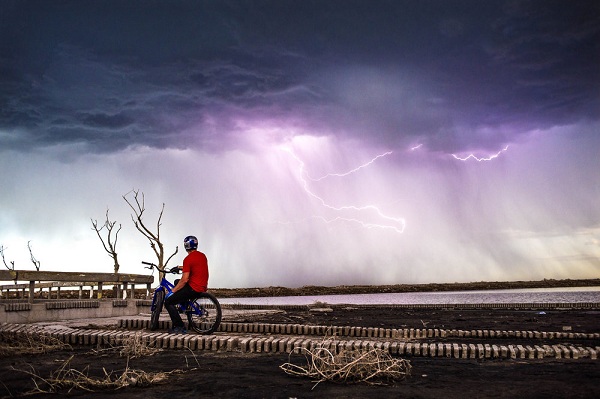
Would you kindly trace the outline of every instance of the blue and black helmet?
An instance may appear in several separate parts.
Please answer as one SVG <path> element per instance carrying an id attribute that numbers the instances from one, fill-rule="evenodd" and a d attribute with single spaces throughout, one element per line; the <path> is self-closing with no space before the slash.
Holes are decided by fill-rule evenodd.
<path id="1" fill-rule="evenodd" d="M 198 245 L 198 239 L 194 236 L 186 236 L 184 240 L 184 246 L 186 251 L 188 250 L 197 249 Z"/>

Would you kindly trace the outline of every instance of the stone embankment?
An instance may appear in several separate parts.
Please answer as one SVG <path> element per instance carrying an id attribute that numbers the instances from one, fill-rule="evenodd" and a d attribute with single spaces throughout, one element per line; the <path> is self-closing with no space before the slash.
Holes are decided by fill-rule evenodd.
<path id="1" fill-rule="evenodd" d="M 595 287 L 600 286 L 600 279 L 567 279 L 561 280 L 545 279 L 537 281 L 512 281 L 453 283 L 403 284 L 387 285 L 355 285 L 333 286 L 305 286 L 296 288 L 282 287 L 263 287 L 227 289 L 223 288 L 211 289 L 212 293 L 219 298 L 263 297 L 284 296 L 344 295 L 386 293 L 431 292 L 466 291 L 483 290 L 516 289 L 543 288 L 576 287 Z"/>

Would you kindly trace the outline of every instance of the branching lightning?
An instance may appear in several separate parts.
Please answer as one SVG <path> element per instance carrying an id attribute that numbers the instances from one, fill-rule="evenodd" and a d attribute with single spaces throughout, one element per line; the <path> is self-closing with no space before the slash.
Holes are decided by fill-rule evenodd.
<path id="1" fill-rule="evenodd" d="M 312 191 L 309 186 L 308 180 L 315 181 L 321 181 L 329 177 L 344 177 L 354 173 L 370 165 L 378 159 L 386 156 L 392 153 L 391 151 L 379 155 L 367 162 L 347 172 L 343 173 L 328 174 L 316 179 L 310 178 L 306 171 L 305 164 L 290 148 L 284 148 L 299 164 L 299 176 L 304 190 L 307 194 L 318 202 L 325 208 L 336 212 L 353 211 L 361 213 L 369 212 L 373 212 L 386 222 L 386 224 L 371 223 L 357 218 L 349 218 L 340 216 L 330 219 L 320 216 L 317 217 L 327 223 L 338 221 L 345 221 L 359 224 L 362 228 L 369 228 L 390 229 L 398 233 L 403 233 L 405 226 L 405 220 L 402 218 L 392 217 L 385 214 L 375 205 L 354 206 L 356 205 L 335 206 L 328 203 L 321 197 Z"/>
<path id="2" fill-rule="evenodd" d="M 364 217 L 359 218 L 338 216 L 334 218 L 328 219 L 322 216 L 312 216 L 328 223 L 332 223 L 338 221 L 344 221 L 358 224 L 360 227 L 369 229 L 373 228 L 384 229 L 389 229 L 399 233 L 403 233 L 406 225 L 404 218 L 394 217 L 386 215 L 376 205 L 365 205 L 361 206 L 353 205 L 336 206 L 329 203 L 322 197 L 311 190 L 309 182 L 320 182 L 328 178 L 339 178 L 346 177 L 368 167 L 381 158 L 391 155 L 392 151 L 385 152 L 376 156 L 370 160 L 346 172 L 340 173 L 329 173 L 317 178 L 312 178 L 306 170 L 305 162 L 301 159 L 287 146 L 282 149 L 290 154 L 299 165 L 299 176 L 303 189 L 307 195 L 317 201 L 321 206 L 337 213 L 350 211 L 359 213 L 363 215 L 367 212 L 373 212 L 385 223 L 373 223 L 365 221 Z M 461 161 L 475 160 L 477 162 L 490 161 L 497 158 L 504 152 L 508 151 L 508 145 L 496 153 L 486 157 L 479 157 L 472 153 L 465 157 L 462 157 L 455 154 L 451 154 L 454 159 Z M 410 151 L 415 151 L 421 148 L 424 144 L 419 144 L 410 148 Z"/>
<path id="3" fill-rule="evenodd" d="M 472 153 L 465 157 L 460 157 L 454 154 L 452 154 L 453 157 L 458 160 L 463 161 L 467 161 L 470 159 L 472 159 L 479 162 L 486 161 L 490 161 L 498 157 L 504 152 L 508 150 L 508 145 L 502 149 L 495 154 L 492 155 L 488 157 L 478 157 L 473 154 Z"/>
<path id="4" fill-rule="evenodd" d="M 479 157 L 472 153 L 464 157 L 459 156 L 455 154 L 450 154 L 454 159 L 462 161 L 474 160 L 478 162 L 489 161 L 493 160 L 499 157 L 503 153 L 507 151 L 509 146 L 508 145 L 496 153 L 486 157 Z M 421 148 L 423 145 L 422 143 L 417 145 L 410 148 L 410 151 L 415 151 Z"/>
<path id="5" fill-rule="evenodd" d="M 367 162 L 349 171 L 344 173 L 340 173 L 328 174 L 318 178 L 311 178 L 306 172 L 305 174 L 307 178 L 311 180 L 316 182 L 320 181 L 329 177 L 344 177 L 354 173 L 370 165 L 378 159 L 386 156 L 392 154 L 392 150 L 379 155 Z"/>

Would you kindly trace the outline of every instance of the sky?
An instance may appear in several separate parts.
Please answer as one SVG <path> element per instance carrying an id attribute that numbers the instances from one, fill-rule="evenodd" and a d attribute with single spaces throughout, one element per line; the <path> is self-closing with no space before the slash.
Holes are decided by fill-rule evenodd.
<path id="1" fill-rule="evenodd" d="M 33 270 L 28 245 L 43 270 L 113 272 L 113 265 L 91 225 L 93 219 L 103 223 L 106 215 L 122 227 L 116 244 L 122 272 L 146 274 L 140 262 L 157 260 L 145 238 L 135 230 L 125 198 L 133 200 L 133 190 L 143 193 L 146 207 L 144 221 L 154 228 L 164 203 L 160 231 L 167 255 L 181 248 L 168 265 L 182 264 L 182 239 L 195 234 L 209 259 L 210 285 L 215 288 L 321 285 L 390 284 L 600 278 L 600 3 L 596 0 L 389 0 L 136 1 L 106 0 L 3 0 L 0 4 L 0 241 L 6 262 L 18 269 Z"/>

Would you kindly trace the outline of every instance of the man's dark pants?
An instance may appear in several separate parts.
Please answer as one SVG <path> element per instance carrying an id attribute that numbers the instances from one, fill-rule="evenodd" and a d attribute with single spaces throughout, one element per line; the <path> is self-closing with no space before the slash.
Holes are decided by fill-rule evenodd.
<path id="1" fill-rule="evenodd" d="M 184 302 L 189 299 L 195 298 L 198 296 L 198 292 L 194 291 L 187 283 L 183 288 L 173 294 L 165 300 L 164 304 L 173 323 L 173 327 L 184 327 L 184 324 L 178 311 L 176 307 L 177 304 Z"/>

